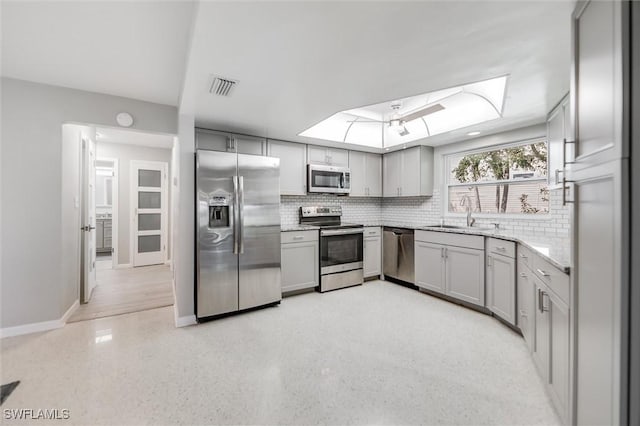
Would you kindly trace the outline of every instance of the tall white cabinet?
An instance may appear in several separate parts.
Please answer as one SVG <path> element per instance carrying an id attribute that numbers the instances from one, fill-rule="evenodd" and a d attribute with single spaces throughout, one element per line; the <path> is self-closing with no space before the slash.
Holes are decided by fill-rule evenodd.
<path id="1" fill-rule="evenodd" d="M 630 63 L 629 41 L 632 33 L 628 22 L 632 2 L 606 1 L 578 2 L 573 17 L 573 74 L 571 92 L 576 132 L 575 159 L 567 168 L 567 176 L 572 185 L 566 192 L 566 197 L 574 206 L 572 293 L 571 305 L 575 307 L 569 321 L 575 331 L 570 342 L 575 342 L 571 361 L 575 363 L 575 380 L 572 387 L 570 401 L 575 401 L 571 422 L 575 424 L 628 424 L 628 401 L 624 395 L 629 375 L 626 355 L 628 312 L 623 306 L 629 301 L 629 279 L 623 271 L 628 270 L 629 260 L 628 240 L 629 236 L 627 209 L 629 182 L 629 141 L 626 103 L 623 98 L 630 88 L 627 84 L 624 65 Z"/>

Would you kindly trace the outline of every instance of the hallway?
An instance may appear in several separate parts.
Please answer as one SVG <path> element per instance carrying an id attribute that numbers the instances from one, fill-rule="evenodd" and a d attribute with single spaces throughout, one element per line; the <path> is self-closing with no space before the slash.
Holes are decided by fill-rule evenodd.
<path id="1" fill-rule="evenodd" d="M 68 322 L 74 322 L 140 311 L 173 305 L 174 301 L 171 280 L 171 272 L 168 265 L 157 265 L 144 267 L 121 269 L 110 269 L 111 261 L 97 261 L 97 285 L 88 304 L 82 304 L 70 318 Z"/>

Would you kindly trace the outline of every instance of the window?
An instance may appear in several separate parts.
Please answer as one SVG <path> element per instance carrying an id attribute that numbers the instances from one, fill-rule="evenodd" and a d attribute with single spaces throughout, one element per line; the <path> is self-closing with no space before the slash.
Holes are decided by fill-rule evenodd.
<path id="1" fill-rule="evenodd" d="M 502 214 L 547 214 L 549 210 L 549 192 L 547 178 L 547 144 L 544 140 L 496 147 L 490 150 L 469 152 L 449 155 L 446 159 L 447 213 L 465 213 L 470 204 L 473 213 Z"/>

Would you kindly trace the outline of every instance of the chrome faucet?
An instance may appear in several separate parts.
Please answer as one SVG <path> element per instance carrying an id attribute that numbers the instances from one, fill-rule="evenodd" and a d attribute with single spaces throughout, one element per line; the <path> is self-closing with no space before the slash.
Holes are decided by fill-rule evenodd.
<path id="1" fill-rule="evenodd" d="M 476 221 L 475 218 L 472 218 L 472 203 L 471 199 L 468 195 L 464 195 L 461 200 L 460 205 L 466 207 L 467 215 L 467 227 L 472 227 Z"/>

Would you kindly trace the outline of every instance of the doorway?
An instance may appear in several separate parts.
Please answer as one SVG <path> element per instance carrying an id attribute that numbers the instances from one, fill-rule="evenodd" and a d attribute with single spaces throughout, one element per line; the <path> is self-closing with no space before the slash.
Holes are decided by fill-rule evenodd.
<path id="1" fill-rule="evenodd" d="M 171 264 L 171 177 L 172 149 L 176 138 L 172 135 L 161 135 L 114 128 L 92 127 L 92 131 L 83 135 L 80 164 L 81 210 L 80 307 L 70 316 L 68 323 L 168 306 L 174 303 Z"/>

